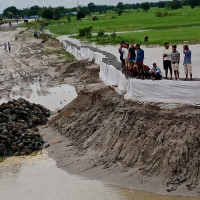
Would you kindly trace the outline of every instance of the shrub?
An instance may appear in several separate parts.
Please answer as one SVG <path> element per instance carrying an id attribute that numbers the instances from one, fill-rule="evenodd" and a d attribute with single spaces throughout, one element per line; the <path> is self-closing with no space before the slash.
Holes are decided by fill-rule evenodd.
<path id="1" fill-rule="evenodd" d="M 161 17 L 162 13 L 161 12 L 157 12 L 155 13 L 156 17 Z"/>
<path id="2" fill-rule="evenodd" d="M 92 26 L 88 27 L 87 27 L 79 30 L 79 37 L 91 37 L 92 27 Z"/>
<path id="3" fill-rule="evenodd" d="M 168 12 L 160 13 L 162 12 L 157 12 L 155 13 L 156 17 L 162 17 L 169 16 Z"/>
<path id="4" fill-rule="evenodd" d="M 99 20 L 97 16 L 93 16 L 92 19 L 94 21 L 95 21 Z"/>
<path id="5" fill-rule="evenodd" d="M 105 34 L 106 33 L 102 30 L 101 29 L 98 33 L 98 37 L 103 37 Z"/>

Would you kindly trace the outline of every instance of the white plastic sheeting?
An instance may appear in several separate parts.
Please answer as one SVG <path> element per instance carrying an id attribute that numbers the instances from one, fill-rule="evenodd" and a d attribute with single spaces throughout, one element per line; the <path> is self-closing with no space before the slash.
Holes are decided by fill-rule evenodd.
<path id="1" fill-rule="evenodd" d="M 148 80 L 130 79 L 126 79 L 122 72 L 118 70 L 113 66 L 105 63 L 101 60 L 106 57 L 101 53 L 95 52 L 85 47 L 76 47 L 76 45 L 69 42 L 62 41 L 64 46 L 68 52 L 75 56 L 79 60 L 88 59 L 86 60 L 95 61 L 95 63 L 100 65 L 100 77 L 106 85 L 113 85 L 117 86 L 117 90 L 125 92 L 125 98 L 143 101 L 158 103 L 166 103 L 185 104 L 200 105 L 200 81 L 178 81 L 164 80 L 156 81 Z"/>

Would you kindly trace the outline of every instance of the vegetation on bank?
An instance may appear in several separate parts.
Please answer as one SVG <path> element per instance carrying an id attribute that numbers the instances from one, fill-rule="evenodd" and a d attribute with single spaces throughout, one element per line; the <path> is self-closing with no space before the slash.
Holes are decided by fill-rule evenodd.
<path id="1" fill-rule="evenodd" d="M 73 56 L 67 52 L 64 48 L 60 47 L 62 48 L 50 49 L 44 49 L 46 50 L 42 51 L 42 54 L 48 56 L 53 55 L 57 55 L 60 60 L 65 60 L 72 61 L 74 60 L 74 56 Z"/>
<path id="2" fill-rule="evenodd" d="M 1 157 L 0 158 L 0 163 L 4 162 L 5 160 L 5 158 Z"/>

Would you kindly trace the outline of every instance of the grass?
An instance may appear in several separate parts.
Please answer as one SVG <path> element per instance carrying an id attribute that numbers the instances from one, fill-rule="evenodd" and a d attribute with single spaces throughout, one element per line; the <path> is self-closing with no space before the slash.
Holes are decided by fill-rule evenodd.
<path id="1" fill-rule="evenodd" d="M 47 56 L 52 55 L 58 55 L 58 58 L 61 60 L 72 60 L 72 61 L 74 60 L 74 56 L 73 56 L 67 52 L 64 48 L 59 48 L 57 49 L 47 49 L 43 51 L 42 50 L 42 54 Z"/>
<path id="2" fill-rule="evenodd" d="M 113 32 L 114 28 L 117 31 L 129 31 L 145 29 L 158 29 L 171 27 L 171 28 L 179 26 L 192 25 L 200 25 L 200 20 L 199 22 L 200 14 L 200 9 L 199 7 L 192 9 L 188 7 L 184 7 L 184 8 L 176 10 L 168 10 L 169 16 L 163 17 L 157 17 L 155 12 L 165 12 L 165 9 L 156 8 L 152 8 L 147 12 L 140 10 L 129 10 L 124 13 L 120 16 L 117 16 L 115 12 L 112 11 L 107 13 L 106 15 L 102 15 L 98 16 L 99 20 L 97 21 L 92 21 L 88 16 L 80 22 L 76 21 L 75 17 L 72 18 L 72 22 L 68 24 L 66 16 L 58 21 L 54 20 L 51 20 L 48 29 L 52 32 L 56 34 L 71 34 L 78 33 L 79 29 L 90 26 L 93 26 L 93 32 L 98 32 L 103 29 L 106 32 Z M 112 16 L 117 17 L 112 19 Z"/>
<path id="3" fill-rule="evenodd" d="M 38 155 L 39 151 L 35 151 L 31 153 L 31 154 L 29 155 L 33 157 Z"/>
<path id="4" fill-rule="evenodd" d="M 97 21 L 92 21 L 89 16 L 88 16 L 80 22 L 76 21 L 76 17 L 72 17 L 72 22 L 68 24 L 66 16 L 57 21 L 55 20 L 49 20 L 50 24 L 47 28 L 53 33 L 58 35 L 69 34 L 77 34 L 80 29 L 91 26 L 93 27 L 92 32 L 96 33 L 102 30 L 106 32 L 130 31 L 139 30 L 149 29 L 149 31 L 145 32 L 130 33 L 122 34 L 118 34 L 116 38 L 112 38 L 108 36 L 106 38 L 102 38 L 94 36 L 91 38 L 82 38 L 90 41 L 94 41 L 100 44 L 117 44 L 123 40 L 127 41 L 132 41 L 143 44 L 144 42 L 143 40 L 145 36 L 149 35 L 149 42 L 146 44 L 162 44 L 166 41 L 169 41 L 171 43 L 182 43 L 186 41 L 193 43 L 198 43 L 200 39 L 200 35 L 198 33 L 200 29 L 200 6 L 193 9 L 187 6 L 177 10 L 167 10 L 167 11 L 163 8 L 152 8 L 147 12 L 140 10 L 127 10 L 121 15 L 123 16 L 119 16 L 113 11 L 109 11 L 108 13 L 100 15 L 98 13 L 92 14 L 98 16 L 99 20 Z M 163 17 L 157 17 L 155 13 L 160 12 L 162 13 L 167 12 L 168 15 Z"/>
<path id="5" fill-rule="evenodd" d="M 1 157 L 0 158 L 0 163 L 4 162 L 5 160 L 5 158 Z"/>
<path id="6" fill-rule="evenodd" d="M 48 23 L 48 20 L 43 20 L 45 19 L 38 21 L 33 21 L 26 23 L 21 24 L 20 26 L 23 27 L 36 30 L 40 29 L 40 25 L 43 23 Z"/>

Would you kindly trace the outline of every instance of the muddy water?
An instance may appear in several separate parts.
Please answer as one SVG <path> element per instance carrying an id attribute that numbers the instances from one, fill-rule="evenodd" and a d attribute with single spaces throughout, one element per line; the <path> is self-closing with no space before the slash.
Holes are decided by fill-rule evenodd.
<path id="1" fill-rule="evenodd" d="M 68 199 L 73 200 L 170 200 L 184 200 L 188 199 L 195 200 L 200 199 L 196 197 L 191 198 L 185 197 L 174 197 L 164 196 L 143 192 L 135 191 L 128 189 L 117 187 L 111 186 L 99 181 L 95 181 L 82 178 L 77 176 L 71 175 L 60 169 L 56 167 L 56 163 L 53 159 L 49 158 L 45 151 L 36 156 L 22 157 L 18 158 L 14 157 L 6 159 L 7 160 L 0 164 L 0 183 L 1 199 L 8 200 L 12 199 L 19 200 L 23 199 L 30 200 L 36 200 L 34 199 L 43 200 L 64 200 Z"/>
<path id="2" fill-rule="evenodd" d="M 78 96 L 76 92 L 75 87 L 65 84 L 56 86 L 52 86 L 50 87 L 43 83 L 37 78 L 35 78 L 33 82 L 28 83 L 28 84 L 24 82 L 20 82 L 11 88 L 11 90 L 8 95 L 9 96 L 3 96 L 0 100 L 0 104 L 8 101 L 12 99 L 17 99 L 21 97 L 33 103 L 40 104 L 44 106 L 52 111 L 63 108 L 63 107 L 69 103 Z"/>
<path id="3" fill-rule="evenodd" d="M 123 199 L 119 193 L 114 189 L 109 187 L 101 182 L 97 181 L 93 181 L 85 179 L 75 176 L 71 175 L 60 169 L 56 167 L 56 162 L 48 157 L 47 154 L 43 154 L 35 157 L 17 158 L 11 158 L 6 160 L 0 167 L 1 171 L 0 182 L 1 199 L 8 200 L 14 199 L 17 200 L 25 199 L 28 200 L 68 200 L 66 199 L 75 200 L 115 200 L 119 200 Z"/>

